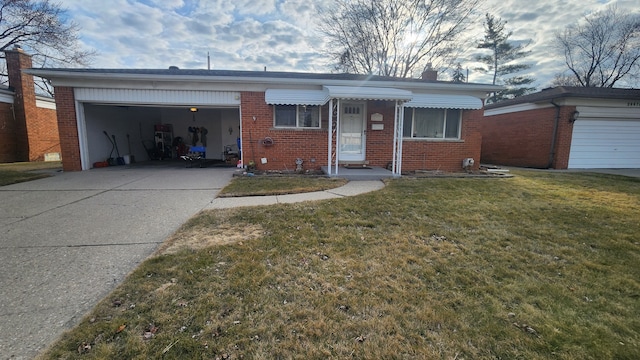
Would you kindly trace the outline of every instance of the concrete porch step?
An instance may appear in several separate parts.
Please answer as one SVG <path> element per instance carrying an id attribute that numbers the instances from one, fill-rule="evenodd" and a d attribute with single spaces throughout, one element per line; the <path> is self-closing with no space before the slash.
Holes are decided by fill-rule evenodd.
<path id="1" fill-rule="evenodd" d="M 386 169 L 379 167 L 368 166 L 366 167 L 351 166 L 348 168 L 339 165 L 337 174 L 335 174 L 335 168 L 332 168 L 332 172 L 331 177 L 337 177 L 344 178 L 351 181 L 379 180 L 387 178 L 393 178 L 394 174 L 390 171 Z M 325 174 L 329 174 L 328 167 L 324 166 L 323 165 L 322 170 Z"/>

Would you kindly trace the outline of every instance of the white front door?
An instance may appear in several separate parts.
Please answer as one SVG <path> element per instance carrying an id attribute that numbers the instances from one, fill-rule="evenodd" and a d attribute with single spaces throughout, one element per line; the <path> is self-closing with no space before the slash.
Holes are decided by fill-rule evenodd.
<path id="1" fill-rule="evenodd" d="M 341 161 L 365 161 L 365 132 L 366 128 L 365 107 L 365 103 L 352 103 L 342 102 L 340 112 L 340 138 L 338 159 Z"/>

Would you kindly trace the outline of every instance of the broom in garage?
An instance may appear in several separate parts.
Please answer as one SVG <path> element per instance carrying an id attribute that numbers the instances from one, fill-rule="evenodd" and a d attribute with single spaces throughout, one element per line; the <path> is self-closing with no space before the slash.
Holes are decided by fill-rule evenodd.
<path id="1" fill-rule="evenodd" d="M 110 151 L 109 157 L 107 160 L 108 165 L 111 166 L 116 165 L 115 159 L 112 156 L 115 149 L 115 146 L 112 140 L 109 136 L 107 132 L 103 130 L 103 132 L 108 139 L 110 143 L 112 146 L 111 153 Z"/>
<path id="2" fill-rule="evenodd" d="M 117 155 L 117 160 L 116 158 L 117 165 L 124 165 L 125 163 L 124 158 L 120 156 L 116 140 L 115 134 L 112 134 L 113 142 Z"/>

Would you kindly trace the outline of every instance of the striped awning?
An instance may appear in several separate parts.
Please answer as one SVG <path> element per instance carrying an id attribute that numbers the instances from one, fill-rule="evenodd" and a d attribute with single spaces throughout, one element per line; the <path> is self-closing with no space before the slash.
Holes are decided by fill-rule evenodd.
<path id="1" fill-rule="evenodd" d="M 265 100 L 267 104 L 276 105 L 324 105 L 329 99 L 328 91 L 322 90 L 311 90 L 289 89 L 267 89 L 265 93 Z"/>
<path id="2" fill-rule="evenodd" d="M 406 101 L 411 100 L 412 96 L 413 96 L 411 91 L 392 88 L 369 87 L 341 86 L 322 86 L 327 91 L 330 98 L 339 99 L 368 100 L 379 100 L 402 101 Z"/>
<path id="3" fill-rule="evenodd" d="M 483 106 L 482 100 L 473 96 L 465 95 L 428 94 L 418 94 L 414 93 L 412 100 L 404 104 L 405 107 L 422 108 L 437 108 L 460 109 L 481 109 Z"/>

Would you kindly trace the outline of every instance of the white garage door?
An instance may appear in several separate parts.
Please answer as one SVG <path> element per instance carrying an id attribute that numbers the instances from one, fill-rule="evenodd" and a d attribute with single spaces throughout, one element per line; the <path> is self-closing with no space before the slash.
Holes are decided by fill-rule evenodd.
<path id="1" fill-rule="evenodd" d="M 568 168 L 640 168 L 640 119 L 630 119 L 582 118 L 574 122 L 573 133 Z"/>

